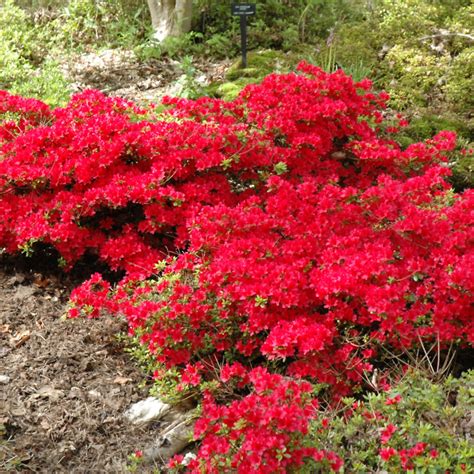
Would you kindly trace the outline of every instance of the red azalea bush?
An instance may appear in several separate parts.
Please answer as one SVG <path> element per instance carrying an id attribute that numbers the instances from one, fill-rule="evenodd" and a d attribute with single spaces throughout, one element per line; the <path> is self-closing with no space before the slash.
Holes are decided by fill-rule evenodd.
<path id="1" fill-rule="evenodd" d="M 196 422 L 195 436 L 203 438 L 197 458 L 188 465 L 190 472 L 220 473 L 236 471 L 240 473 L 286 473 L 288 468 L 302 466 L 307 458 L 311 458 L 319 461 L 327 457 L 338 465 L 337 456 L 304 445 L 310 422 L 315 415 L 317 406 L 310 396 L 312 389 L 311 384 L 304 382 L 298 383 L 293 380 L 286 380 L 278 374 L 271 374 L 261 367 L 252 370 L 244 377 L 252 387 L 251 393 L 244 398 L 232 401 L 228 406 L 216 404 L 210 395 L 205 395 L 203 406 L 204 415 Z M 179 457 L 172 462 L 179 461 Z M 223 381 L 228 381 L 224 376 Z"/>
<path id="2" fill-rule="evenodd" d="M 270 76 L 261 87 L 248 88 L 236 101 L 230 103 L 206 98 L 197 101 L 169 100 L 164 103 L 169 108 L 161 113 L 143 110 L 124 100 L 106 97 L 97 91 L 87 91 L 74 97 L 66 108 L 51 110 L 39 101 L 19 98 L 4 92 L 0 95 L 0 114 L 4 119 L 0 127 L 0 183 L 3 220 L 0 229 L 0 245 L 12 254 L 22 247 L 26 251 L 39 241 L 56 248 L 61 255 L 63 265 L 69 268 L 86 252 L 95 254 L 113 269 L 123 269 L 132 277 L 149 276 L 157 260 L 187 245 L 188 236 L 187 223 L 192 221 L 204 206 L 223 204 L 233 206 L 260 192 L 270 174 L 290 167 L 295 178 L 318 170 L 322 180 L 329 180 L 341 175 L 351 179 L 342 162 L 330 158 L 330 153 L 342 148 L 348 136 L 359 137 L 381 148 L 368 121 L 381 120 L 376 105 L 382 101 L 371 93 L 359 94 L 368 84 L 354 85 L 350 79 L 342 74 L 329 75 L 308 66 L 301 66 L 315 76 L 311 78 L 300 75 Z M 375 176 L 376 169 L 366 169 L 366 179 Z"/>
<path id="3" fill-rule="evenodd" d="M 211 381 L 224 384 L 218 365 L 239 361 L 243 368 L 259 366 L 287 377 L 302 378 L 329 385 L 335 398 L 349 393 L 371 369 L 380 346 L 404 350 L 433 339 L 443 345 L 472 343 L 473 244 L 473 191 L 457 195 L 448 188 L 445 155 L 456 146 L 454 133 L 445 132 L 424 143 L 414 144 L 403 150 L 383 132 L 384 95 L 371 92 L 368 80 L 355 84 L 341 71 L 331 74 L 303 63 L 298 74 L 268 76 L 260 85 L 248 86 L 235 101 L 166 99 L 163 110 L 139 108 L 128 102 L 89 91 L 74 97 L 65 109 L 50 110 L 42 104 L 1 93 L 0 111 L 5 117 L 0 129 L 0 209 L 4 218 L 0 226 L 0 245 L 10 252 L 34 250 L 37 241 L 55 248 L 68 269 L 86 253 L 92 253 L 115 270 L 124 270 L 127 276 L 115 291 L 98 274 L 72 294 L 72 314 L 98 315 L 101 309 L 126 315 L 130 329 L 164 367 L 179 371 L 184 387 Z M 230 408 L 218 408 L 209 401 L 204 404 L 203 450 L 217 438 L 212 419 L 226 425 L 233 410 L 254 419 L 251 425 L 265 434 L 269 428 L 255 406 L 273 399 L 274 387 L 261 394 L 256 388 Z M 301 450 L 291 429 L 276 441 L 271 435 L 262 452 L 269 460 L 282 445 L 292 446 L 294 463 L 315 453 Z M 251 434 L 239 433 L 231 467 L 242 469 Z M 210 449 L 200 455 L 205 465 L 214 455 Z M 167 259 L 158 276 L 154 275 L 157 261 Z M 307 405 L 302 401 L 295 411 L 306 414 Z"/>

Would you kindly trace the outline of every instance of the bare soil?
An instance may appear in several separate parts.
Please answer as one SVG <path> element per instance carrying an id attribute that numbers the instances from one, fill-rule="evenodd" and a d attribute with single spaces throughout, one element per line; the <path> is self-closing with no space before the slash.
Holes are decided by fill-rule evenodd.
<path id="1" fill-rule="evenodd" d="M 127 456 L 152 441 L 157 435 L 158 426 L 135 427 L 122 417 L 124 412 L 132 403 L 147 397 L 147 388 L 140 388 L 145 376 L 124 351 L 123 344 L 118 342 L 116 335 L 127 328 L 125 322 L 109 317 L 93 320 L 73 320 L 64 318 L 66 304 L 73 282 L 53 276 L 45 276 L 32 270 L 20 269 L 9 263 L 0 263 L 0 472 L 35 472 L 62 473 L 127 472 Z"/>
<path id="2" fill-rule="evenodd" d="M 180 79 L 186 73 L 179 61 L 165 57 L 158 59 L 139 60 L 132 51 L 117 49 L 109 49 L 98 52 L 83 53 L 67 58 L 62 65 L 63 72 L 70 82 L 73 92 L 78 92 L 90 88 L 99 90 L 109 95 L 118 96 L 139 103 L 159 102 L 164 95 L 174 96 L 180 94 Z M 233 62 L 229 60 L 213 61 L 201 58 L 193 63 L 195 71 L 193 79 L 203 86 L 215 82 L 223 81 L 227 70 Z"/>

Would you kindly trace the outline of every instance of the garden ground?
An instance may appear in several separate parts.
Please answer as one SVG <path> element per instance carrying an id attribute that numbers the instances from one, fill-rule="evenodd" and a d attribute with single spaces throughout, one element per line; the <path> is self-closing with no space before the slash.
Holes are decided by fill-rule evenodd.
<path id="1" fill-rule="evenodd" d="M 115 336 L 126 327 L 125 323 L 109 316 L 86 324 L 82 321 L 62 318 L 72 283 L 52 275 L 47 277 L 30 269 L 2 260 L 0 272 L 0 364 L 1 368 L 0 413 L 0 429 L 4 430 L 4 440 L 0 446 L 0 471 L 45 472 L 122 472 L 126 470 L 127 457 L 142 444 L 156 437 L 156 424 L 143 428 L 132 426 L 122 415 L 129 405 L 145 397 L 147 392 L 146 388 L 139 388 L 144 374 L 132 364 Z"/>

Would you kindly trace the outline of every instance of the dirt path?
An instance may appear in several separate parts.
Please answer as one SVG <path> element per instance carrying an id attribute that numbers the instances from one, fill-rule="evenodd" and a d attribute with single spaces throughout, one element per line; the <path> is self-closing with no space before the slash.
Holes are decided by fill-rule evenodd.
<path id="1" fill-rule="evenodd" d="M 60 473 L 124 472 L 128 455 L 154 439 L 158 425 L 143 428 L 133 427 L 123 419 L 123 413 L 131 403 L 146 397 L 146 390 L 138 388 L 144 377 L 124 352 L 115 335 L 124 329 L 124 323 L 110 318 L 95 320 L 61 320 L 70 288 L 52 277 L 46 278 L 31 271 L 17 271 L 10 266 L 0 266 L 0 435 L 0 472 L 14 471 Z"/>
<path id="2" fill-rule="evenodd" d="M 186 76 L 182 64 L 178 61 L 164 57 L 159 59 L 138 60 L 132 51 L 116 49 L 111 49 L 98 52 L 94 52 L 68 57 L 62 66 L 63 72 L 71 83 L 72 91 L 77 92 L 90 88 L 101 90 L 107 94 L 122 97 L 137 103 L 158 102 L 165 95 L 176 96 L 182 92 L 183 80 Z M 226 71 L 233 62 L 229 60 L 215 61 L 201 59 L 193 62 L 194 73 L 193 78 L 199 85 L 206 85 L 213 82 L 224 80 Z"/>

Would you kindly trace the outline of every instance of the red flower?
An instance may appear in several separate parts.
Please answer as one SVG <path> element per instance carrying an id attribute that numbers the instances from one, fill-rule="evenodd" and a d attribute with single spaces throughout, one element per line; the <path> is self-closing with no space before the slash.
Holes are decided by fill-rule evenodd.
<path id="1" fill-rule="evenodd" d="M 397 427 L 392 424 L 388 424 L 382 431 L 381 436 L 381 443 L 383 444 L 387 444 L 390 439 L 397 429 Z"/>
<path id="2" fill-rule="evenodd" d="M 379 454 L 383 461 L 387 462 L 393 457 L 397 455 L 397 451 L 394 448 L 390 447 L 388 448 L 384 448 L 380 449 Z"/>

